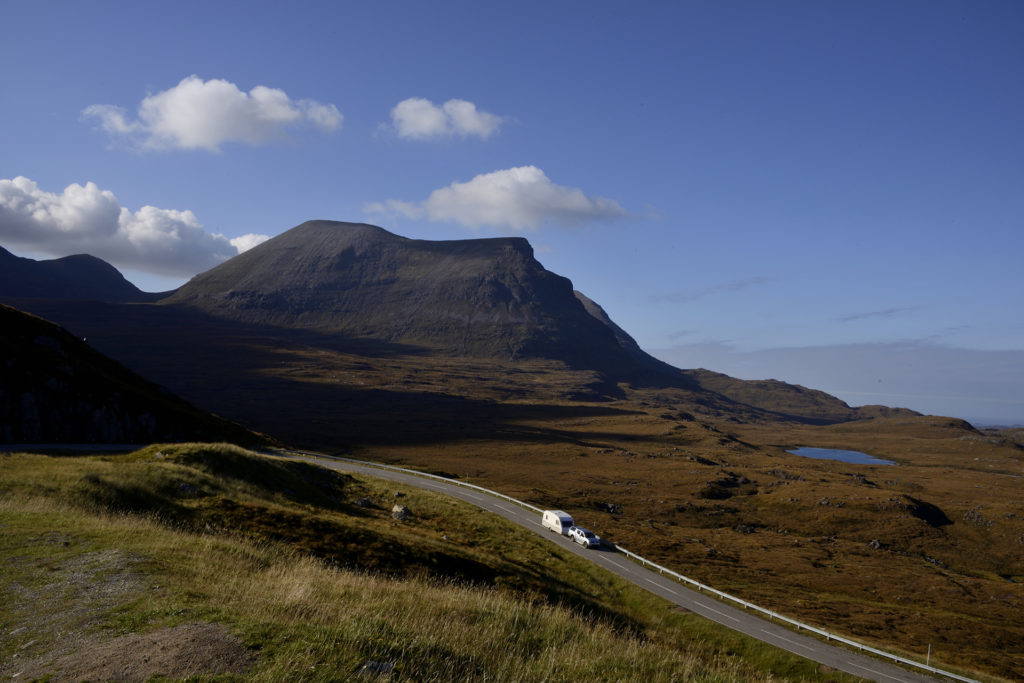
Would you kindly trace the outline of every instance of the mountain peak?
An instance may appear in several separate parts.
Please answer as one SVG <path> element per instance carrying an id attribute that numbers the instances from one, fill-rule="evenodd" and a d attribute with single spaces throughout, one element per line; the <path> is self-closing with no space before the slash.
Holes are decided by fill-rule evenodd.
<path id="1" fill-rule="evenodd" d="M 304 223 L 194 278 L 163 303 L 185 305 L 214 315 L 246 322 L 320 331 L 409 344 L 461 355 L 502 358 L 543 357 L 575 362 L 622 362 L 626 357 L 607 325 L 590 315 L 573 293 L 572 282 L 543 268 L 526 238 L 516 237 L 438 241 L 402 238 L 374 225 L 317 220 Z"/>

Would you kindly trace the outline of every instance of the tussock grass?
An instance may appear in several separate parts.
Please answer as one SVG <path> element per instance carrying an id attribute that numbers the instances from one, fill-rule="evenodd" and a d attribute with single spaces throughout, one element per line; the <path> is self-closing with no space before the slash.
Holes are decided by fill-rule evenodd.
<path id="1" fill-rule="evenodd" d="M 423 445 L 356 449 L 354 457 L 458 474 L 465 479 L 543 507 L 562 507 L 584 526 L 634 552 L 751 602 L 871 645 L 924 660 L 931 645 L 931 663 L 978 678 L 988 675 L 1017 681 L 1024 656 L 1024 627 L 1019 616 L 1024 602 L 1024 513 L 1020 495 L 1021 449 L 1007 439 L 990 437 L 943 418 L 898 418 L 820 427 L 770 424 L 702 423 L 703 417 L 685 419 L 661 397 L 649 393 L 647 403 L 613 403 L 616 408 L 639 407 L 643 412 L 567 417 L 557 415 L 516 423 L 553 436 L 548 442 L 510 443 L 498 440 L 454 442 L 440 448 Z M 797 444 L 860 450 L 899 462 L 894 466 L 868 466 L 802 458 L 784 452 Z M 726 498 L 709 498 L 703 495 L 711 487 Z"/>
<path id="2" fill-rule="evenodd" d="M 0 641 L 0 662 L 20 652 L 42 652 L 57 646 L 55 633 L 72 629 L 115 633 L 144 631 L 196 621 L 224 622 L 258 658 L 245 680 L 346 680 L 366 666 L 385 668 L 385 680 L 485 680 L 758 681 L 825 678 L 813 664 L 668 608 L 667 604 L 530 535 L 458 501 L 408 489 L 400 499 L 413 510 L 414 520 L 403 526 L 388 517 L 395 486 L 378 480 L 338 475 L 300 463 L 263 458 L 229 446 L 183 445 L 153 447 L 129 455 L 56 458 L 22 453 L 3 458 L 4 477 L 0 485 L 0 600 L 10 607 L 0 612 L 0 629 L 18 636 Z M 390 563 L 388 572 L 360 565 L 313 543 L 301 529 L 270 531 L 245 524 L 262 516 L 313 517 L 342 534 L 360 527 L 379 537 L 371 552 L 398 556 L 406 566 Z M 105 572 L 118 580 L 120 598 L 47 600 L 53 576 L 67 576 L 77 557 L 93 561 L 91 583 Z M 446 543 L 448 556 L 482 570 L 475 578 L 438 572 L 436 559 Z M 222 516 L 220 525 L 209 524 L 211 509 L 221 515 L 228 500 L 251 516 Z M 371 497 L 374 508 L 352 508 L 354 497 Z M 71 612 L 90 616 L 69 624 L 60 621 Z M 94 561 L 98 557 L 120 557 L 116 563 Z M 473 538 L 475 548 L 458 540 Z"/>

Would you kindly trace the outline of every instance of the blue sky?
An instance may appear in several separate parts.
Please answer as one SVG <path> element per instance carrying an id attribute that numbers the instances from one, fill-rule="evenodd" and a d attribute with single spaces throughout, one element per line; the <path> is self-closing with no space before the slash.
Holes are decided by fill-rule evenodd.
<path id="1" fill-rule="evenodd" d="M 745 378 L 773 377 L 829 391 L 853 404 L 881 403 L 982 421 L 1024 422 L 1024 40 L 1024 5 L 1018 2 L 732 2 L 402 3 L 40 2 L 0 2 L 0 58 L 6 64 L 0 106 L 0 245 L 18 254 L 42 259 L 86 251 L 110 260 L 145 290 L 167 289 L 259 240 L 314 218 L 371 222 L 409 238 L 452 239 L 518 234 L 531 240 L 539 260 L 603 306 L 646 350 L 680 367 L 706 367 Z"/>

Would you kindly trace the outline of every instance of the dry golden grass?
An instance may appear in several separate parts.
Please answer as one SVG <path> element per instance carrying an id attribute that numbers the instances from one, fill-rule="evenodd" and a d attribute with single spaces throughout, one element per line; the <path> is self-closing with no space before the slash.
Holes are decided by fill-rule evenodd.
<path id="1" fill-rule="evenodd" d="M 779 610 L 883 646 L 923 656 L 931 643 L 933 661 L 1017 679 L 1024 668 L 1024 632 L 1018 615 L 1023 611 L 1024 517 L 1020 492 L 1021 440 L 998 443 L 953 421 L 928 418 L 891 418 L 823 427 L 767 422 L 738 406 L 732 418 L 707 396 L 673 387 L 607 386 L 595 373 L 571 370 L 554 362 L 439 358 L 384 343 L 239 327 L 181 317 L 175 335 L 152 333 L 169 323 L 145 307 L 91 310 L 78 306 L 56 318 L 95 340 L 99 348 L 205 408 L 299 446 L 448 472 L 542 506 L 563 506 L 598 533 L 694 577 Z M 785 454 L 786 447 L 803 445 L 861 450 L 900 463 L 888 468 L 813 461 Z M 613 515 L 598 506 L 608 503 L 621 511 Z"/>
<path id="2" fill-rule="evenodd" d="M 345 680 L 373 661 L 392 667 L 389 680 L 663 680 L 732 681 L 793 679 L 846 680 L 797 658 L 666 607 L 665 603 L 532 536 L 458 501 L 406 489 L 404 500 L 416 513 L 413 527 L 393 526 L 386 513 L 348 519 L 349 529 L 370 525 L 387 537 L 378 551 L 407 557 L 411 578 L 340 568 L 334 559 L 305 552 L 298 530 L 292 543 L 262 540 L 238 518 L 232 528 L 193 530 L 195 519 L 162 505 L 146 510 L 127 509 L 137 496 L 106 500 L 118 510 L 105 509 L 86 493 L 100 480 L 123 490 L 174 491 L 183 507 L 202 501 L 191 486 L 247 506 L 314 515 L 344 526 L 348 497 L 392 495 L 395 486 L 370 479 L 341 478 L 332 492 L 340 498 L 323 506 L 310 504 L 301 483 L 308 467 L 251 455 L 229 446 L 154 447 L 129 455 L 56 458 L 23 454 L 3 457 L 5 477 L 0 488 L 0 561 L 4 567 L 0 592 L 9 608 L 0 612 L 0 629 L 18 636 L 0 642 L 0 661 L 15 654 L 44 656 L 59 643 L 56 633 L 76 629 L 111 635 L 206 621 L 225 622 L 258 660 L 244 680 Z M 61 619 L 77 611 L 66 602 L 42 599 L 53 576 L 64 576 L 69 563 L 113 553 L 124 561 L 95 565 L 92 577 L 105 585 L 104 572 L 124 579 L 125 591 L 79 605 L 90 620 L 68 624 Z M 501 581 L 470 583 L 448 579 L 414 563 L 424 554 L 408 546 L 431 547 L 441 534 L 453 539 L 458 533 L 476 539 L 478 547 L 462 550 L 481 564 L 488 557 Z M 288 494 L 263 489 L 268 474 L 289 485 Z M 549 599 L 540 588 L 552 581 L 567 600 Z M 322 481 L 311 481 L 312 489 L 323 492 Z M 461 527 L 456 518 L 474 520 Z"/>
<path id="3" fill-rule="evenodd" d="M 357 451 L 358 456 L 449 472 L 539 505 L 563 507 L 582 524 L 626 547 L 710 584 L 776 610 L 888 649 L 923 657 L 930 644 L 932 661 L 1013 679 L 1024 669 L 1024 629 L 1018 617 L 1024 607 L 1024 509 L 1020 493 L 1021 449 L 945 419 L 925 418 L 883 420 L 826 427 L 718 424 L 668 419 L 673 405 L 650 401 L 615 404 L 622 414 L 522 422 L 513 427 L 546 433 L 551 441 L 534 443 L 470 440 L 434 448 L 426 446 L 370 447 Z M 803 445 L 854 449 L 899 462 L 898 466 L 864 466 L 803 458 L 785 453 L 785 448 Z"/>

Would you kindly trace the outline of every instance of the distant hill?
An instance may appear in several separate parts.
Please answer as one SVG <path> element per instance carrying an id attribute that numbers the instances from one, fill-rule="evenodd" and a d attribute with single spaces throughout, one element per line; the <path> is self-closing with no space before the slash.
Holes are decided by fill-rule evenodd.
<path id="1" fill-rule="evenodd" d="M 479 382 L 508 387 L 502 374 L 522 372 L 516 365 L 526 361 L 556 362 L 590 375 L 571 386 L 559 379 L 556 393 L 589 401 L 622 397 L 625 386 L 685 392 L 675 398 L 738 421 L 782 419 L 816 423 L 832 423 L 885 415 L 886 409 L 859 410 L 828 394 L 774 380 L 744 381 L 706 370 L 680 370 L 650 356 L 594 302 L 536 261 L 529 241 L 518 237 L 445 241 L 410 240 L 369 224 L 310 220 L 198 276 L 151 307 L 96 304 L 88 311 L 80 304 L 61 302 L 90 297 L 99 302 L 143 303 L 159 296 L 139 292 L 107 263 L 85 256 L 41 262 L 0 254 L 19 270 L 17 295 L 0 288 L 0 299 L 66 324 L 136 370 L 221 413 L 245 420 L 269 410 L 270 403 L 253 399 L 257 378 L 270 382 L 259 363 L 280 361 L 310 344 L 357 355 L 436 358 L 435 367 L 449 359 L 485 359 L 492 370 L 480 376 Z M 274 389 L 273 396 L 291 395 L 294 405 L 302 402 L 295 393 L 314 389 L 288 384 Z M 254 349 L 270 343 L 280 351 L 256 358 Z M 538 396 L 553 388 L 534 383 Z M 50 282 L 46 273 L 64 273 Z M 239 357 L 236 347 L 249 349 Z"/>
<path id="2" fill-rule="evenodd" d="M 310 220 L 192 279 L 163 303 L 184 305 L 210 314 L 248 323 L 327 332 L 417 346 L 446 354 L 503 359 L 536 358 L 558 359 L 573 365 L 603 369 L 630 362 L 609 327 L 590 315 L 574 294 L 571 281 L 546 270 L 534 257 L 532 248 L 524 238 L 506 238 L 436 241 L 407 239 L 372 225 Z"/>
<path id="3" fill-rule="evenodd" d="M 0 443 L 149 443 L 155 441 L 215 440 L 255 445 L 264 440 L 238 425 L 203 412 L 99 353 L 57 325 L 5 305 L 0 306 Z"/>
<path id="4" fill-rule="evenodd" d="M 115 267 L 96 257 L 84 254 L 69 256 L 57 259 L 40 261 L 16 256 L 0 246 L 0 296 L 18 298 L 33 298 L 91 300 L 107 302 L 143 302 L 156 300 L 166 295 L 144 293 L 127 280 Z"/>
<path id="5" fill-rule="evenodd" d="M 797 415 L 809 422 L 832 423 L 880 417 L 898 417 L 920 416 L 917 412 L 903 408 L 891 408 L 876 405 L 854 408 L 837 398 L 825 392 L 772 379 L 764 380 L 742 380 L 724 374 L 702 369 L 682 371 L 701 387 L 727 397 L 736 402 L 786 415 Z"/>

